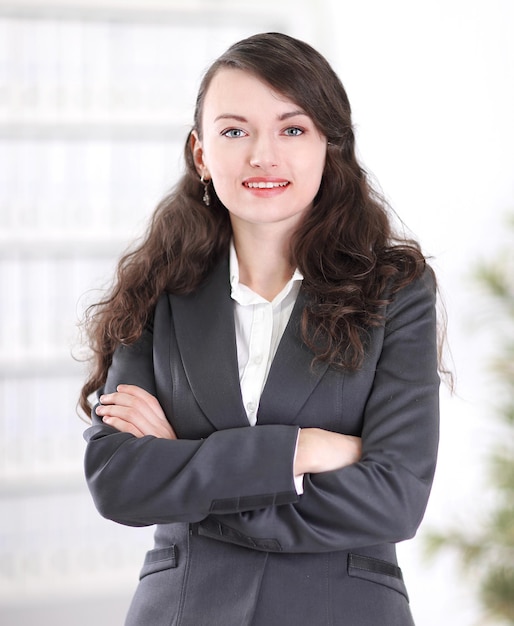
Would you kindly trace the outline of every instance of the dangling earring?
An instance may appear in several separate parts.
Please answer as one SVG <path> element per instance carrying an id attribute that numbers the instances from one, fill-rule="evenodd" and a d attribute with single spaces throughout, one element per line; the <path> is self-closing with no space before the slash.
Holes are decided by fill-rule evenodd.
<path id="1" fill-rule="evenodd" d="M 204 178 L 203 173 L 200 180 L 200 181 L 204 186 L 204 193 L 202 199 L 206 206 L 208 207 L 210 206 L 210 202 L 211 200 L 208 187 L 209 183 L 209 181 L 205 181 Z"/>

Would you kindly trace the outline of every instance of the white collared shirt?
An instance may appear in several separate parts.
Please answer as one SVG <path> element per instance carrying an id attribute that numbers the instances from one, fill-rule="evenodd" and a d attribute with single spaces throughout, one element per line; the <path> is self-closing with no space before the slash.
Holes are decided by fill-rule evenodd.
<path id="1" fill-rule="evenodd" d="M 291 315 L 303 278 L 302 274 L 297 270 L 279 294 L 270 302 L 239 282 L 239 265 L 233 242 L 230 249 L 230 272 L 231 296 L 234 301 L 234 312 L 239 374 L 243 402 L 250 424 L 255 425 L 257 421 L 257 413 L 262 392 L 274 357 L 283 333 Z"/>
<path id="2" fill-rule="evenodd" d="M 297 270 L 279 294 L 270 302 L 239 282 L 239 266 L 237 256 L 233 242 L 230 244 L 230 273 L 231 296 L 234 301 L 234 313 L 239 375 L 243 403 L 250 425 L 254 426 L 257 422 L 257 414 L 261 396 L 273 360 L 279 344 L 290 317 L 303 280 L 302 274 Z M 303 492 L 303 474 L 294 477 L 295 489 L 300 496 Z"/>

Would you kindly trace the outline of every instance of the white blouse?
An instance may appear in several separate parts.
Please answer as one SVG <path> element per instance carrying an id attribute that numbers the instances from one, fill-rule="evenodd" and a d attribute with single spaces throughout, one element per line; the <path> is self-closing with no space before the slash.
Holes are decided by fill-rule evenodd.
<path id="1" fill-rule="evenodd" d="M 234 301 L 234 312 L 239 374 L 243 402 L 250 424 L 255 426 L 260 399 L 270 368 L 281 338 L 291 315 L 303 278 L 302 274 L 297 270 L 281 292 L 270 302 L 239 281 L 239 267 L 234 245 L 231 243 L 230 256 L 230 272 L 231 296 Z"/>
<path id="2" fill-rule="evenodd" d="M 289 320 L 303 280 L 302 274 L 297 270 L 281 292 L 270 302 L 239 281 L 239 267 L 235 246 L 231 243 L 229 268 L 230 274 L 231 296 L 234 301 L 234 315 L 240 384 L 243 402 L 250 425 L 255 426 L 261 396 L 270 368 L 281 338 Z M 303 493 L 303 475 L 294 477 L 297 494 Z"/>

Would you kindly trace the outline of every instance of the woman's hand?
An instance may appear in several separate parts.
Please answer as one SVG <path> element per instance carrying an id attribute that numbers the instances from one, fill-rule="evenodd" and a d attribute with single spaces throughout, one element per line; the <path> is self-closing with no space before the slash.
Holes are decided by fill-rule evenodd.
<path id="1" fill-rule="evenodd" d="M 133 385 L 118 385 L 117 392 L 101 395 L 100 400 L 101 404 L 96 409 L 96 414 L 102 418 L 103 422 L 122 432 L 129 433 L 139 438 L 149 434 L 159 438 L 177 439 L 175 432 L 169 423 L 157 399 L 140 387 Z"/>
<path id="2" fill-rule="evenodd" d="M 362 453 L 362 443 L 361 438 L 329 431 L 317 428 L 304 428 L 300 431 L 294 469 L 294 475 L 300 475 L 306 473 L 318 473 L 340 469 L 359 461 Z"/>

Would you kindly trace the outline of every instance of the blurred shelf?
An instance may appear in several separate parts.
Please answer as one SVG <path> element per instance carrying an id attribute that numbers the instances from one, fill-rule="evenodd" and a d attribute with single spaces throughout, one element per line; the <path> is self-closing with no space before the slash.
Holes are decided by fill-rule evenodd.
<path id="1" fill-rule="evenodd" d="M 120 234 L 106 234 L 101 232 L 73 231 L 45 232 L 29 230 L 25 231 L 17 231 L 2 230 L 0 234 L 0 259 L 20 256 L 26 258 L 43 256 L 47 258 L 76 257 L 91 257 L 109 259 L 118 257 L 134 240 L 136 236 L 132 231 Z"/>
<path id="2" fill-rule="evenodd" d="M 87 493 L 87 489 L 83 472 L 74 468 L 64 467 L 59 469 L 53 469 L 49 470 L 45 469 L 30 471 L 25 470 L 11 476 L 7 476 L 0 474 L 0 498 L 22 498 L 27 496 L 36 495 L 38 496 L 52 494 L 74 493 L 81 492 Z"/>
<path id="3" fill-rule="evenodd" d="M 22 352 L 16 352 L 12 350 L 5 353 L 0 353 L 0 378 L 17 378 L 34 377 L 38 378 L 61 377 L 73 377 L 82 378 L 86 369 L 86 364 L 73 358 L 71 354 L 64 351 L 58 352 L 49 352 L 39 351 L 35 347 L 32 351 L 27 349 Z"/>
<path id="4" fill-rule="evenodd" d="M 278 5 L 272 0 L 260 0 L 260 6 L 242 3 L 236 0 L 61 0 L 54 0 L 50 3 L 46 0 L 0 0 L 0 15 L 18 18 L 46 18 L 92 20 L 110 20 L 145 23 L 172 23 L 178 20 L 184 25 L 189 24 L 196 27 L 207 26 L 218 26 L 229 27 L 233 25 L 241 26 L 243 19 L 251 18 L 256 32 L 263 27 L 269 27 L 271 19 L 267 10 L 271 7 L 276 15 Z M 284 0 L 280 5 L 282 12 L 276 19 L 278 27 L 287 28 L 288 10 L 292 9 L 292 2 Z"/>
<path id="5" fill-rule="evenodd" d="M 86 115 L 82 116 L 78 115 L 60 120 L 50 118 L 44 119 L 27 115 L 27 119 L 0 120 L 0 139 L 66 140 L 107 140 L 126 141 L 130 140 L 145 141 L 185 141 L 191 126 L 185 114 L 177 117 L 163 118 L 156 117 L 150 112 L 146 112 L 146 118 L 140 117 L 127 117 L 120 119 L 88 119 Z"/>

